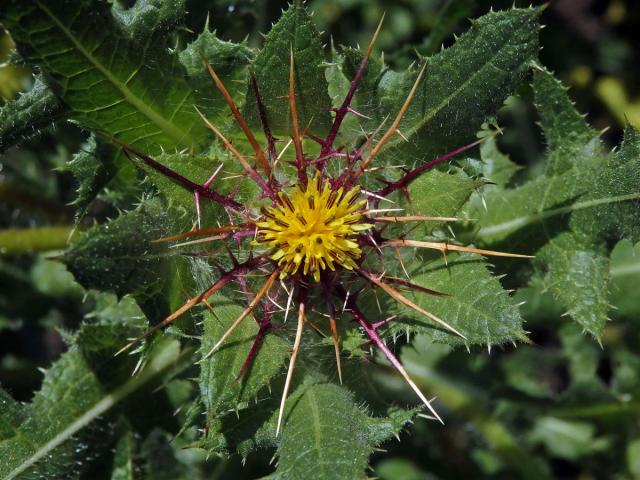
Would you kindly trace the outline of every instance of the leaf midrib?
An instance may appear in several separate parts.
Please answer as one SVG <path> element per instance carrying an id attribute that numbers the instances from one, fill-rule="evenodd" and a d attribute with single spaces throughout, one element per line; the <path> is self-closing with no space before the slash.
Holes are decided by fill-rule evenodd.
<path id="1" fill-rule="evenodd" d="M 165 119 L 140 99 L 124 84 L 116 77 L 97 59 L 86 49 L 83 46 L 74 35 L 58 18 L 55 14 L 39 1 L 35 3 L 52 21 L 57 27 L 73 44 L 78 51 L 123 95 L 126 101 L 158 127 L 162 131 L 182 145 L 186 138 L 190 143 L 194 143 L 189 134 Z"/>
<path id="2" fill-rule="evenodd" d="M 318 457 L 318 465 L 322 473 L 319 478 L 326 478 L 325 473 L 325 464 L 322 458 L 323 446 L 321 431 L 322 426 L 317 402 L 316 401 L 314 392 L 310 389 L 307 393 L 309 403 L 313 418 L 313 422 L 317 428 L 314 428 L 314 438 L 316 445 L 316 450 Z"/>
<path id="3" fill-rule="evenodd" d="M 76 419 L 66 428 L 44 444 L 6 476 L 4 480 L 11 480 L 16 478 L 45 457 L 52 451 L 85 427 L 101 415 L 105 413 L 118 403 L 136 391 L 154 378 L 170 368 L 182 363 L 184 359 L 192 355 L 194 349 L 184 349 L 177 358 L 170 355 L 163 355 L 155 365 L 152 363 L 147 370 L 143 371 L 139 376 L 131 378 L 121 386 L 106 395 Z"/>
<path id="4" fill-rule="evenodd" d="M 478 231 L 477 236 L 480 239 L 507 232 L 513 231 L 531 224 L 543 221 L 555 216 L 566 214 L 579 210 L 598 206 L 613 203 L 636 200 L 640 200 L 640 192 L 630 194 L 608 197 L 580 202 L 576 202 L 571 205 L 532 214 L 520 216 L 505 222 L 482 228 Z"/>

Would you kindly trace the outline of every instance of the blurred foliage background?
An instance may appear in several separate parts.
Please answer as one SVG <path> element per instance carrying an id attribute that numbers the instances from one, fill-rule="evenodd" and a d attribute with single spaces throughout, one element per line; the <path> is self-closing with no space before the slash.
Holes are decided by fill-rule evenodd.
<path id="1" fill-rule="evenodd" d="M 620 410 L 601 400 L 577 409 L 571 399 L 598 398 L 598 389 L 620 392 L 640 387 L 640 359 L 637 342 L 639 326 L 636 276 L 621 274 L 613 280 L 618 311 L 603 336 L 603 347 L 559 320 L 560 314 L 548 298 L 535 296 L 526 289 L 516 294 L 529 302 L 524 311 L 534 345 L 488 352 L 449 351 L 449 347 L 421 344 L 404 352 L 403 361 L 424 389 L 436 393 L 447 407 L 448 427 L 434 431 L 430 422 L 421 421 L 374 459 L 375 476 L 385 479 L 473 478 L 480 474 L 488 478 L 537 477 L 538 459 L 544 458 L 555 478 L 640 478 L 640 428 L 636 402 Z M 38 367 L 49 365 L 65 348 L 64 335 L 92 310 L 64 267 L 48 260 L 72 233 L 74 209 L 68 205 L 74 198 L 76 185 L 66 166 L 88 136 L 72 124 L 59 122 L 24 140 L 20 146 L 0 153 L 0 229 L 40 228 L 32 235 L 21 235 L 19 241 L 4 241 L 0 257 L 0 382 L 18 399 L 27 401 L 42 382 Z M 619 143 L 626 121 L 640 128 L 640 2 L 632 0 L 551 0 L 543 16 L 541 61 L 567 85 L 579 111 L 587 113 L 589 123 L 599 130 L 607 129 L 601 138 L 612 147 Z M 510 8 L 513 1 L 455 0 L 312 0 L 307 3 L 327 41 L 347 45 L 366 44 L 383 12 L 387 17 L 377 47 L 391 67 L 405 67 L 414 59 L 429 55 L 454 42 L 454 34 L 466 31 L 470 19 L 494 9 Z M 262 35 L 279 16 L 287 1 L 214 0 L 188 2 L 188 29 L 199 33 L 208 19 L 222 38 L 238 41 L 248 37 L 250 45 L 259 46 Z M 501 110 L 499 120 L 506 133 L 499 138 L 500 147 L 517 163 L 536 166 L 545 150 L 527 85 Z M 0 96 L 5 103 L 32 87 L 30 70 L 2 63 L 12 55 L 12 40 L 4 33 L 0 38 Z M 268 471 L 268 459 L 256 457 L 245 468 L 235 461 L 220 461 L 210 478 L 227 478 L 236 474 L 251 479 Z M 99 203 L 93 206 L 89 221 L 101 221 L 118 213 Z M 622 260 L 635 253 L 631 244 L 622 244 L 613 252 Z M 390 376 L 388 383 L 393 390 L 395 379 Z M 518 7 L 530 3 L 515 1 Z"/>

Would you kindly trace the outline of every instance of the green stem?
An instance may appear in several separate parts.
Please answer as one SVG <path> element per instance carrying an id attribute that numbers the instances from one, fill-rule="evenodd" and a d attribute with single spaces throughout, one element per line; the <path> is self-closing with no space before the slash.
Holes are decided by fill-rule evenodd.
<path id="1" fill-rule="evenodd" d="M 74 226 L 58 226 L 54 227 L 44 227 L 21 229 L 0 230 L 0 254 L 16 254 L 60 250 L 66 248 L 74 230 Z"/>

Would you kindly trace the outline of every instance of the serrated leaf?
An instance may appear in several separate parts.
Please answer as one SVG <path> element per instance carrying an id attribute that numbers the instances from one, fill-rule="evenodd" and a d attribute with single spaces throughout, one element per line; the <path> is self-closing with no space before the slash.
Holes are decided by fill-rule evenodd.
<path id="1" fill-rule="evenodd" d="M 126 213 L 103 225 L 96 226 L 84 233 L 75 241 L 64 255 L 63 260 L 78 282 L 86 288 L 113 291 L 120 296 L 133 292 L 142 291 L 153 286 L 166 274 L 166 260 L 162 254 L 167 248 L 150 243 L 168 234 L 170 221 L 165 208 L 159 200 L 151 200 L 141 204 L 136 210 Z"/>
<path id="2" fill-rule="evenodd" d="M 184 17 L 186 10 L 186 4 L 185 0 L 137 0 L 128 8 L 124 8 L 123 4 L 114 3 L 113 14 L 123 30 L 132 38 L 138 41 L 142 41 L 148 38 L 157 31 L 166 30 L 176 25 Z"/>
<path id="3" fill-rule="evenodd" d="M 122 30 L 114 18 L 108 3 L 89 4 L 68 1 L 50 2 L 34 1 L 25 6 L 21 1 L 5 2 L 0 13 L 4 26 L 10 30 L 18 50 L 27 61 L 40 67 L 56 82 L 56 94 L 71 108 L 71 117 L 83 125 L 112 134 L 152 155 L 160 152 L 162 148 L 171 151 L 178 147 L 195 147 L 204 140 L 204 127 L 192 107 L 195 103 L 193 95 L 174 56 L 166 51 L 166 35 L 160 34 L 152 35 L 142 41 L 135 40 L 136 32 Z"/>
<path id="4" fill-rule="evenodd" d="M 306 478 L 311 471 L 316 479 L 361 478 L 364 474 L 368 457 L 382 437 L 376 434 L 377 422 L 366 414 L 354 401 L 353 396 L 348 390 L 333 384 L 319 384 L 308 386 L 303 386 L 287 402 L 287 409 L 282 437 L 277 452 L 279 459 L 276 471 L 271 478 L 280 480 Z"/>
<path id="5" fill-rule="evenodd" d="M 251 315 L 239 325 L 217 352 L 201 363 L 200 387 L 209 418 L 215 418 L 230 411 L 245 407 L 256 398 L 257 394 L 268 385 L 284 366 L 284 362 L 288 355 L 288 343 L 284 340 L 271 332 L 265 336 L 262 344 L 249 369 L 241 379 L 238 376 L 253 344 L 259 329 L 256 321 Z M 214 307 L 214 313 L 208 312 L 204 313 L 204 329 L 201 345 L 202 354 L 206 355 L 228 328 L 230 324 L 240 316 L 244 308 L 228 299 L 216 295 L 211 302 Z"/>
<path id="6" fill-rule="evenodd" d="M 609 281 L 609 261 L 604 251 L 594 250 L 584 244 L 578 237 L 567 232 L 559 235 L 548 242 L 537 254 L 536 261 L 541 263 L 544 273 L 542 277 L 533 281 L 544 291 L 549 290 L 560 303 L 569 309 L 566 313 L 576 320 L 585 330 L 597 337 L 601 332 L 608 317 L 609 303 L 608 299 Z"/>
<path id="7" fill-rule="evenodd" d="M 411 331 L 429 333 L 435 340 L 446 343 L 457 344 L 465 343 L 472 344 L 497 345 L 509 341 L 516 341 L 526 339 L 522 326 L 522 320 L 518 307 L 501 285 L 497 278 L 489 271 L 487 263 L 480 257 L 468 254 L 458 255 L 448 254 L 447 259 L 439 258 L 423 261 L 422 265 L 408 264 L 411 282 L 449 294 L 446 296 L 440 297 L 417 292 L 404 294 L 421 307 L 434 314 L 460 331 L 467 337 L 466 342 L 461 338 L 443 330 L 426 317 L 395 302 L 386 302 L 385 312 L 394 312 L 400 315 L 392 324 L 392 331 L 396 332 Z"/>
<path id="8" fill-rule="evenodd" d="M 22 421 L 25 414 L 23 407 L 10 396 L 5 390 L 0 387 L 0 442 L 14 435 L 16 430 Z"/>
<path id="9" fill-rule="evenodd" d="M 269 125 L 274 133 L 286 135 L 291 133 L 289 105 L 285 97 L 289 94 L 289 78 L 290 50 L 293 49 L 295 65 L 295 83 L 296 103 L 301 131 L 310 125 L 313 133 L 321 132 L 328 128 L 331 103 L 328 94 L 328 85 L 325 79 L 324 54 L 319 34 L 304 6 L 295 1 L 285 12 L 266 37 L 264 46 L 257 56 L 251 67 L 255 75 L 265 107 Z M 245 110 L 247 116 L 258 129 L 261 125 L 255 100 L 255 95 L 250 85 L 246 95 L 247 100 Z"/>
<path id="10" fill-rule="evenodd" d="M 105 415 L 115 406 L 149 383 L 155 380 L 176 364 L 181 356 L 179 346 L 174 339 L 158 343 L 149 360 L 138 376 L 123 375 L 121 381 L 106 388 L 101 381 L 101 374 L 107 372 L 110 377 L 114 367 L 113 354 L 117 345 L 124 341 L 131 332 L 129 328 L 120 327 L 119 342 L 108 346 L 110 354 L 103 357 L 100 363 L 89 362 L 80 348 L 73 348 L 65 354 L 46 372 L 42 387 L 27 407 L 29 414 L 16 428 L 12 435 L 0 441 L 0 477 L 9 480 L 15 478 L 58 478 L 79 473 L 89 464 L 86 460 L 89 449 L 94 453 L 105 447 L 104 443 L 109 437 L 102 430 L 107 419 Z"/>
<path id="11" fill-rule="evenodd" d="M 98 140 L 95 136 L 91 136 L 69 163 L 65 166 L 74 176 L 79 185 L 77 191 L 77 197 L 72 203 L 77 209 L 76 218 L 81 219 L 92 201 L 97 197 L 105 185 L 116 175 L 118 168 L 116 161 L 117 153 L 114 147 Z"/>
<path id="12" fill-rule="evenodd" d="M 215 124 L 229 120 L 229 111 L 226 102 L 214 84 L 204 66 L 204 58 L 213 66 L 217 74 L 221 78 L 236 104 L 241 105 L 246 89 L 244 82 L 247 76 L 247 68 L 253 59 L 255 55 L 245 42 L 238 44 L 219 39 L 216 34 L 205 29 L 198 37 L 179 53 L 180 62 L 186 68 L 187 80 L 199 101 L 199 109 Z M 248 99 L 255 102 L 254 96 Z"/>
<path id="13" fill-rule="evenodd" d="M 389 157 L 402 158 L 406 163 L 409 159 L 428 160 L 468 143 L 487 117 L 494 115 L 504 101 L 525 77 L 530 63 L 536 58 L 538 49 L 538 23 L 539 9 L 512 9 L 506 11 L 489 13 L 475 21 L 471 29 L 458 39 L 453 46 L 429 58 L 424 78 L 399 128 L 404 138 L 397 136 L 388 145 Z M 401 87 L 395 81 L 386 86 L 384 77 L 380 86 L 386 90 L 382 100 L 380 112 L 397 112 L 415 78 L 413 74 L 404 76 Z"/>
<path id="14" fill-rule="evenodd" d="M 68 112 L 67 106 L 49 89 L 40 76 L 37 76 L 30 90 L 19 97 L 0 108 L 0 151 L 4 150 L 10 146 L 31 135 L 39 129 L 56 120 L 64 117 Z"/>
<path id="15" fill-rule="evenodd" d="M 359 85 L 355 92 L 351 105 L 356 111 L 367 112 L 374 106 L 378 105 L 382 102 L 380 96 L 384 91 L 381 85 L 384 75 L 394 75 L 383 62 L 382 58 L 370 57 Z M 355 48 L 341 47 L 340 54 L 334 53 L 334 63 L 339 64 L 327 67 L 331 70 L 338 69 L 343 79 L 343 89 L 335 94 L 338 104 L 334 107 L 339 107 L 357 71 L 364 56 L 364 52 Z M 359 121 L 371 128 L 377 127 L 376 120 L 370 121 L 352 116 L 347 116 L 345 120 Z M 342 134 L 346 137 L 355 129 L 346 125 L 341 129 L 347 132 Z M 332 79 L 333 84 L 336 85 L 336 79 Z M 339 72 L 332 72 L 333 76 Z"/>
<path id="16" fill-rule="evenodd" d="M 598 338 L 608 315 L 608 287 L 609 275 L 607 263 L 608 245 L 622 238 L 636 239 L 640 237 L 640 226 L 636 220 L 640 212 L 640 186 L 639 134 L 631 127 L 627 128 L 622 148 L 615 154 L 605 154 L 594 134 L 574 108 L 561 85 L 547 71 L 538 71 L 534 87 L 538 88 L 537 103 L 551 150 L 547 175 L 534 179 L 515 189 L 495 189 L 485 192 L 487 214 L 480 214 L 478 238 L 482 243 L 496 245 L 501 249 L 526 253 L 539 251 L 537 285 L 551 291 L 565 310 L 590 333 Z"/>
<path id="17" fill-rule="evenodd" d="M 625 129 L 625 136 L 619 152 L 594 165 L 591 170 L 585 172 L 586 193 L 581 197 L 581 204 L 587 208 L 578 208 L 571 218 L 570 225 L 572 229 L 583 233 L 596 241 L 627 239 L 634 241 L 640 240 L 640 222 L 637 221 L 640 215 L 640 131 L 630 126 Z"/>
<path id="18" fill-rule="evenodd" d="M 173 228 L 173 233 L 180 233 L 180 228 L 188 230 L 196 218 L 195 200 L 193 192 L 178 184 L 170 178 L 147 165 L 139 159 L 131 157 L 135 165 L 146 173 L 151 181 L 162 195 L 167 205 L 170 205 L 181 218 Z M 157 155 L 156 161 L 188 179 L 200 185 L 206 182 L 218 165 L 227 158 L 217 159 L 207 155 L 196 155 L 180 153 L 168 154 Z M 204 225 L 213 224 L 225 212 L 220 205 L 206 198 L 201 198 L 200 203 Z M 222 182 L 218 181 L 213 186 L 218 191 Z"/>
<path id="19" fill-rule="evenodd" d="M 599 135 L 588 126 L 583 116 L 576 111 L 573 102 L 569 99 L 566 88 L 548 71 L 539 67 L 534 69 L 533 84 L 536 106 L 541 119 L 540 124 L 544 131 L 549 149 L 549 155 L 547 161 L 547 176 L 557 175 L 579 164 L 586 158 L 594 156 L 600 149 Z"/>
<path id="20" fill-rule="evenodd" d="M 416 215 L 420 215 L 450 217 L 458 215 L 463 205 L 467 202 L 474 191 L 483 185 L 483 181 L 475 180 L 459 170 L 455 170 L 449 173 L 434 170 L 420 176 L 408 185 L 408 202 L 403 198 L 401 206 Z M 423 232 L 430 233 L 440 222 L 426 222 L 420 227 Z"/>
<path id="21" fill-rule="evenodd" d="M 133 294 L 147 316 L 153 321 L 163 318 L 184 303 L 184 292 L 191 292 L 200 287 L 199 282 L 209 282 L 208 271 L 204 271 L 200 261 L 196 259 L 191 260 L 168 248 L 166 243 L 152 243 L 160 238 L 186 229 L 185 224 L 191 226 L 192 218 L 174 209 L 168 209 L 160 199 L 156 198 L 142 202 L 138 208 L 102 225 L 96 226 L 81 234 L 63 255 L 62 260 L 79 283 L 85 287 L 114 292 L 119 296 Z"/>

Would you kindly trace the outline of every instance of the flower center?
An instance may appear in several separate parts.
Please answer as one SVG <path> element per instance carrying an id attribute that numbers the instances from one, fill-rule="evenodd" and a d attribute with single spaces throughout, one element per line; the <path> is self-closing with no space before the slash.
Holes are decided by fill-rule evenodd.
<path id="1" fill-rule="evenodd" d="M 337 265 L 350 270 L 356 266 L 355 261 L 362 253 L 355 238 L 363 231 L 371 228 L 370 224 L 364 223 L 361 209 L 365 204 L 366 200 L 358 200 L 360 188 L 356 187 L 345 193 L 343 189 L 332 190 L 328 184 L 322 181 L 318 173 L 309 183 L 305 191 L 300 186 L 289 196 L 282 191 L 278 194 L 281 201 L 279 205 L 263 210 L 263 220 L 256 223 L 258 230 L 257 244 L 264 245 L 274 250 L 272 257 L 282 268 L 281 278 L 297 272 L 302 265 L 304 275 L 311 273 L 316 281 L 319 281 L 321 270 L 328 268 L 334 271 Z"/>

